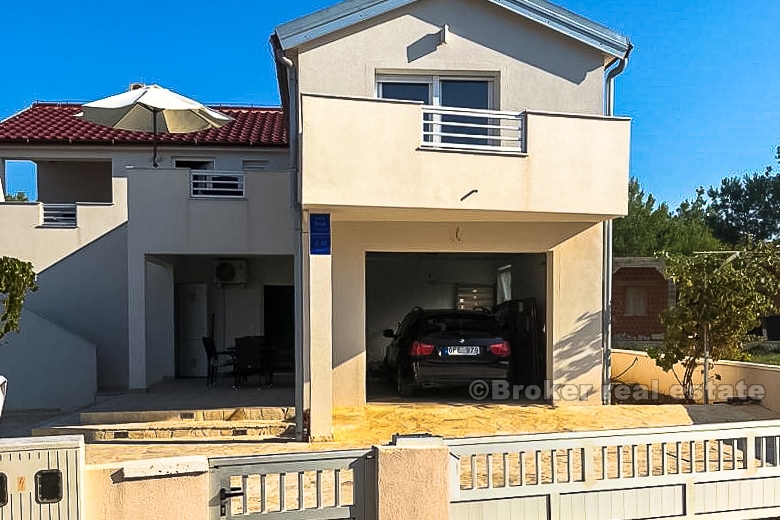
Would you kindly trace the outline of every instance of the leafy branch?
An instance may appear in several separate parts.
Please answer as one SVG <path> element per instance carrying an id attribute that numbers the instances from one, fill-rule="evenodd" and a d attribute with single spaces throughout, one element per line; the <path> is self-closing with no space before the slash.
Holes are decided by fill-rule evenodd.
<path id="1" fill-rule="evenodd" d="M 11 257 L 3 256 L 0 260 L 0 300 L 2 304 L 2 314 L 0 314 L 0 339 L 10 332 L 19 332 L 19 322 L 25 298 L 28 292 L 35 292 L 38 288 L 35 282 L 36 276 L 32 264 Z"/>
<path id="2" fill-rule="evenodd" d="M 699 254 L 690 256 L 666 254 L 665 276 L 674 282 L 677 290 L 677 304 L 661 313 L 661 321 L 666 330 L 663 346 L 648 352 L 664 370 L 672 370 L 678 363 L 682 365 L 683 373 L 680 379 L 686 399 L 694 401 L 694 376 L 704 354 L 704 333 L 707 326 L 710 343 L 709 360 L 714 361 L 725 358 L 738 360 L 747 358 L 746 345 L 756 339 L 748 333 L 760 324 L 760 319 L 777 311 L 774 299 L 780 290 L 780 250 L 773 244 L 758 242 L 750 243 L 737 253 L 729 257 L 719 254 Z"/>

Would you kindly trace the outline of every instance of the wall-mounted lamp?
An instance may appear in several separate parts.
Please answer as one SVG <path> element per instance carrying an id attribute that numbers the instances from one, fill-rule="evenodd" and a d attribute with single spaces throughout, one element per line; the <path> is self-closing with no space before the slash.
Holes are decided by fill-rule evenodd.
<path id="1" fill-rule="evenodd" d="M 447 44 L 449 42 L 450 30 L 449 25 L 445 24 L 441 29 L 439 32 L 439 45 L 443 44 Z"/>

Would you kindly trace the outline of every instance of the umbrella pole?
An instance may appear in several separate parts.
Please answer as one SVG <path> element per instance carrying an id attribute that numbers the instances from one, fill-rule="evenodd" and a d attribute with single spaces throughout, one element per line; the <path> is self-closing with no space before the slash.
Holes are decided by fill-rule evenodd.
<path id="1" fill-rule="evenodd" d="M 155 110 L 152 111 L 153 119 L 153 167 L 156 168 L 158 167 L 157 156 L 157 116 L 158 112 Z"/>

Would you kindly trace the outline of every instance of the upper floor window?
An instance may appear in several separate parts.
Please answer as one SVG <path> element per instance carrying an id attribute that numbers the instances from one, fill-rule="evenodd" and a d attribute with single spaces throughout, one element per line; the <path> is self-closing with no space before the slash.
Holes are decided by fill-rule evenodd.
<path id="1" fill-rule="evenodd" d="M 648 314 L 647 309 L 647 292 L 645 287 L 637 286 L 625 288 L 625 316 L 645 316 Z"/>
<path id="2" fill-rule="evenodd" d="M 452 145 L 486 146 L 491 144 L 490 140 L 481 138 L 493 133 L 489 127 L 491 122 L 484 114 L 456 110 L 449 112 L 447 108 L 455 109 L 488 110 L 493 107 L 493 80 L 482 78 L 465 78 L 446 76 L 421 76 L 405 75 L 391 76 L 379 76 L 377 83 L 377 93 L 379 98 L 412 101 L 443 108 L 439 111 L 425 114 L 423 129 L 425 142 L 445 143 Z"/>
<path id="3" fill-rule="evenodd" d="M 384 99 L 392 99 L 423 102 L 423 104 L 436 106 L 479 109 L 491 109 L 493 104 L 493 80 L 482 78 L 464 78 L 441 76 L 388 75 L 379 77 L 377 82 L 378 96 Z"/>
<path id="4" fill-rule="evenodd" d="M 214 160 L 198 159 L 176 159 L 174 164 L 176 168 L 188 168 L 192 170 L 214 170 Z"/>

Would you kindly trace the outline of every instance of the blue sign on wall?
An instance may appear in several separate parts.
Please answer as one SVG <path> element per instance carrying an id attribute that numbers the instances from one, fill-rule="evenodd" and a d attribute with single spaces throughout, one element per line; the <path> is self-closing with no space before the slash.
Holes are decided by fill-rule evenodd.
<path id="1" fill-rule="evenodd" d="M 331 255 L 331 235 L 330 214 L 309 214 L 310 252 L 311 255 Z"/>

